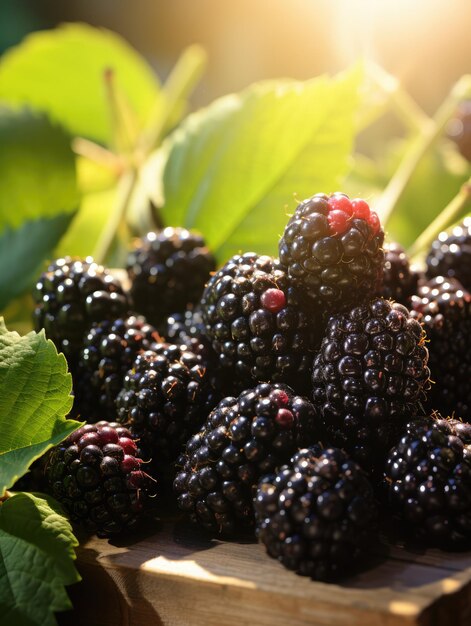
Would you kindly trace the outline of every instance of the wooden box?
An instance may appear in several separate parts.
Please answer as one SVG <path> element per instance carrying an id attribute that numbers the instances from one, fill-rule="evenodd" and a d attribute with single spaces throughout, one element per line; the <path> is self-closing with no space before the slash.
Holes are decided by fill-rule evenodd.
<path id="1" fill-rule="evenodd" d="M 354 626 L 404 626 L 410 624 L 425 626 L 471 626 L 471 553 L 447 553 L 436 550 L 417 552 L 384 545 L 384 553 L 373 555 L 374 566 L 340 584 L 322 584 L 297 576 L 266 556 L 263 547 L 253 542 L 233 543 L 209 539 L 181 522 L 167 522 L 158 532 L 123 543 L 91 538 L 78 549 L 78 565 L 84 581 L 70 589 L 75 610 L 62 616 L 60 623 L 77 626 Z"/>

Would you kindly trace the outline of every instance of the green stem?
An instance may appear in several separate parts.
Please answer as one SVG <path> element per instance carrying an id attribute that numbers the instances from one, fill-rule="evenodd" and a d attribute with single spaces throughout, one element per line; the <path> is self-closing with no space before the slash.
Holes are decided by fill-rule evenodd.
<path id="1" fill-rule="evenodd" d="M 172 72 L 168 78 L 162 91 L 162 101 L 158 103 L 154 116 L 154 121 L 150 124 L 150 128 L 143 135 L 137 146 L 144 160 L 155 147 L 159 145 L 170 123 L 178 110 L 178 106 L 185 102 L 187 97 L 194 87 L 204 70 L 206 63 L 206 54 L 200 46 L 194 45 L 187 48 L 182 54 Z"/>
<path id="2" fill-rule="evenodd" d="M 376 210 L 385 226 L 393 210 L 400 200 L 409 182 L 422 159 L 440 137 L 449 121 L 455 112 L 457 106 L 462 100 L 471 95 L 471 76 L 467 75 L 461 78 L 452 89 L 449 95 L 440 107 L 433 119 L 429 121 L 411 144 L 396 172 L 385 189 L 376 206 Z"/>
<path id="3" fill-rule="evenodd" d="M 429 248 L 431 244 L 441 231 L 445 229 L 458 218 L 467 205 L 471 203 L 471 177 L 461 188 L 459 192 L 451 201 L 447 206 L 423 232 L 409 250 L 410 257 L 417 257 L 423 252 Z"/>
<path id="4" fill-rule="evenodd" d="M 113 211 L 103 231 L 95 249 L 93 256 L 96 262 L 100 263 L 104 263 L 110 252 L 117 232 L 123 222 L 137 182 L 138 180 L 138 170 L 132 167 L 123 174 L 118 187 L 116 203 Z"/>

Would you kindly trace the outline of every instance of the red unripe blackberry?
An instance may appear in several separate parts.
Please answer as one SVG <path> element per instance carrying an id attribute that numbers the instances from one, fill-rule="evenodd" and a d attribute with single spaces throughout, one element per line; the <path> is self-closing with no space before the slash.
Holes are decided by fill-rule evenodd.
<path id="1" fill-rule="evenodd" d="M 470 414 L 471 406 L 471 294 L 462 287 L 460 282 L 452 278 L 437 277 L 420 287 L 418 295 L 412 298 L 412 305 L 419 321 L 423 324 L 428 337 L 429 363 L 433 383 L 425 407 L 432 411 L 437 410 L 444 415 L 448 414 L 467 419 Z"/>
<path id="2" fill-rule="evenodd" d="M 349 312 L 332 316 L 327 325 L 327 331 L 313 365 L 313 402 L 320 410 L 324 427 L 323 440 L 327 445 L 334 445 L 345 449 L 366 469 L 375 470 L 383 466 L 384 455 L 395 442 L 404 425 L 419 412 L 429 386 L 428 352 L 425 346 L 425 334 L 420 324 L 410 316 L 409 312 L 404 306 L 376 297 L 366 304 L 353 308 Z"/>
<path id="3" fill-rule="evenodd" d="M 280 468 L 276 473 L 263 477 L 259 484 L 254 504 L 257 526 L 257 535 L 271 557 L 278 559 L 284 566 L 300 574 L 327 581 L 340 579 L 353 572 L 360 561 L 365 560 L 366 551 L 377 539 L 377 525 L 378 511 L 373 494 L 373 489 L 366 476 L 357 464 L 349 459 L 345 452 L 335 448 L 323 449 L 318 445 L 298 451 L 288 464 Z"/>
<path id="4" fill-rule="evenodd" d="M 116 398 L 123 386 L 124 376 L 131 367 L 137 355 L 142 351 L 149 349 L 153 343 L 161 340 L 155 328 L 146 322 L 145 318 L 137 315 L 111 321 L 104 321 L 93 325 L 84 339 L 84 346 L 80 354 L 76 373 L 74 377 L 74 389 L 75 397 L 74 412 L 79 414 L 81 419 L 91 422 L 104 418 L 112 421 L 116 419 L 116 410 L 115 406 Z"/>
<path id="5" fill-rule="evenodd" d="M 389 453 L 385 470 L 385 486 L 391 511 L 403 522 L 407 532 L 414 534 L 429 543 L 446 547 L 469 547 L 471 543 L 471 424 L 451 419 L 447 420 L 430 417 L 423 417 L 408 424 L 400 441 Z"/>
<path id="6" fill-rule="evenodd" d="M 83 344 L 84 335 L 93 323 L 105 320 L 113 320 L 126 314 L 129 309 L 129 303 L 120 282 L 102 266 L 95 263 L 90 256 L 83 260 L 66 257 L 53 262 L 37 281 L 33 296 L 36 304 L 33 315 L 35 330 L 45 329 L 46 336 L 54 342 L 58 350 L 64 353 L 68 359 L 69 365 L 73 367 Z"/>
<path id="7" fill-rule="evenodd" d="M 137 241 L 134 249 L 128 256 L 127 269 L 131 283 L 131 294 L 135 310 L 144 315 L 150 322 L 159 327 L 168 315 L 184 311 L 189 306 L 198 302 L 211 273 L 215 268 L 215 259 L 207 247 L 202 236 L 194 232 L 181 228 L 168 227 L 158 232 L 149 232 L 146 237 Z"/>
<path id="8" fill-rule="evenodd" d="M 430 279 L 439 276 L 450 278 L 455 278 L 460 281 L 464 288 L 471 292 L 471 217 L 466 217 L 462 223 L 455 227 L 449 232 L 442 232 L 432 244 L 426 260 L 427 267 L 426 272 L 426 276 Z"/>
<path id="9" fill-rule="evenodd" d="M 300 309 L 298 299 L 292 288 L 291 283 L 285 271 L 276 259 L 251 253 L 233 256 L 209 281 L 202 296 L 201 307 L 206 334 L 219 358 L 219 368 L 249 386 L 255 382 L 287 382 L 302 390 L 308 383 L 311 352 L 322 329 L 314 316 L 309 317 Z"/>
<path id="10" fill-rule="evenodd" d="M 311 311 L 324 314 L 341 311 L 363 302 L 379 290 L 382 280 L 383 254 L 382 247 L 384 236 L 377 214 L 371 211 L 367 203 L 360 199 L 351 200 L 344 194 L 337 193 L 330 195 L 318 194 L 300 203 L 287 225 L 279 244 L 280 261 L 287 269 L 293 285 L 303 303 Z"/>
<path id="11" fill-rule="evenodd" d="M 259 479 L 287 461 L 298 448 L 308 442 L 317 440 L 317 415 L 313 405 L 306 399 L 297 395 L 286 385 L 266 383 L 245 391 L 237 397 L 224 398 L 211 413 L 201 430 L 188 441 L 186 448 L 178 463 L 182 468 L 173 482 L 180 508 L 188 513 L 191 519 L 213 533 L 225 535 L 232 535 L 245 529 L 252 529 L 254 524 L 253 499 Z"/>
<path id="12" fill-rule="evenodd" d="M 156 482 L 146 471 L 142 460 L 136 456 L 137 449 L 133 441 L 130 431 L 118 424 L 103 421 L 92 425 L 88 424 L 78 429 L 49 453 L 45 472 L 51 494 L 63 505 L 72 522 L 82 525 L 88 532 L 95 532 L 100 536 L 111 536 L 134 528 L 142 518 L 147 497 L 156 495 Z"/>

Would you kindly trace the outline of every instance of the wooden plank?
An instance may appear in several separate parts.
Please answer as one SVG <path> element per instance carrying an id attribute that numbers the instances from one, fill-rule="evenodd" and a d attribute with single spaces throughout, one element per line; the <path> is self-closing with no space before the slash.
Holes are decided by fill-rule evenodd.
<path id="1" fill-rule="evenodd" d="M 471 554 L 462 555 L 448 566 L 445 558 L 433 553 L 423 555 L 401 552 L 396 548 L 393 555 L 340 585 L 317 583 L 293 574 L 265 555 L 262 547 L 252 543 L 232 543 L 208 539 L 182 523 L 164 525 L 163 531 L 121 545 L 93 538 L 81 546 L 78 554 L 79 566 L 85 581 L 73 591 L 76 609 L 70 622 L 64 617 L 63 624 L 95 626 L 147 625 L 162 624 L 166 626 L 256 626 L 363 626 L 419 624 L 423 626 L 470 626 L 471 588 Z"/>

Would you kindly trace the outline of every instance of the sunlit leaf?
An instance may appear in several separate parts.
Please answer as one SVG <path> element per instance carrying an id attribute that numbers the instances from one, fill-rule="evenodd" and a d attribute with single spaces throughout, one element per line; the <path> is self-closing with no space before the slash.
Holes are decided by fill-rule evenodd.
<path id="1" fill-rule="evenodd" d="M 337 188 L 348 167 L 348 157 L 352 147 L 360 72 L 356 69 L 335 79 L 323 77 L 305 82 L 286 81 L 261 83 L 251 87 L 240 94 L 221 98 L 206 109 L 190 116 L 170 138 L 164 149 L 168 155 L 163 177 L 165 202 L 163 214 L 166 223 L 184 225 L 201 231 L 221 261 L 243 248 L 268 253 L 276 252 L 278 238 L 295 203 L 294 196 L 301 198 L 319 191 L 331 191 Z"/>
<path id="2" fill-rule="evenodd" d="M 112 138 L 111 117 L 105 87 L 104 75 L 107 70 L 112 70 L 116 87 L 124 96 L 141 127 L 146 124 L 160 94 L 158 80 L 147 62 L 126 42 L 116 34 L 104 29 L 99 29 L 83 24 L 66 24 L 55 29 L 31 34 L 19 45 L 7 52 L 0 62 L 0 99 L 13 104 L 28 104 L 38 109 L 46 111 L 74 134 L 94 139 L 109 144 Z"/>

